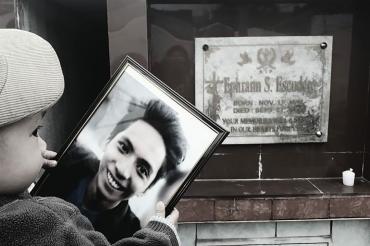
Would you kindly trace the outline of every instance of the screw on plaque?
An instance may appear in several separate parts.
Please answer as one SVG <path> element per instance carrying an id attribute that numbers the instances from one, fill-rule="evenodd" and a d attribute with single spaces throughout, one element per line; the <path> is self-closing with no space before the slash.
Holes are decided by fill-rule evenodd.
<path id="1" fill-rule="evenodd" d="M 322 42 L 320 45 L 321 50 L 322 49 L 326 49 L 327 47 L 327 43 L 326 42 Z"/>
<path id="2" fill-rule="evenodd" d="M 319 130 L 317 131 L 315 132 L 317 133 L 315 133 L 317 137 L 321 137 L 322 136 L 322 132 Z"/>
<path id="3" fill-rule="evenodd" d="M 210 47 L 206 44 L 204 44 L 202 48 L 204 50 L 202 51 L 207 51 L 209 48 Z"/>

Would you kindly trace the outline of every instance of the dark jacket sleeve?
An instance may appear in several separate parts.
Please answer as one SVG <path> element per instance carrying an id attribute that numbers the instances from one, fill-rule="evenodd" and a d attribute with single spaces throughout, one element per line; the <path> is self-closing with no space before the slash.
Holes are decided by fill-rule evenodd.
<path id="1" fill-rule="evenodd" d="M 58 198 L 41 198 L 40 197 L 21 200 L 16 200 L 0 207 L 0 242 L 6 245 L 111 245 L 103 234 L 94 230 L 92 225 L 86 217 L 82 215 L 76 207 Z M 153 221 L 146 227 L 135 233 L 133 237 L 123 239 L 115 243 L 116 246 L 123 245 L 140 246 L 138 245 L 178 246 L 178 242 L 172 229 L 168 226 L 157 221 Z"/>

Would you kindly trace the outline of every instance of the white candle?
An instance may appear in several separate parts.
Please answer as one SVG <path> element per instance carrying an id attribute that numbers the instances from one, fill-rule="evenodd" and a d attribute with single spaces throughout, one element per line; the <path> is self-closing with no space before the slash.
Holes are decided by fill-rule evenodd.
<path id="1" fill-rule="evenodd" d="M 342 172 L 343 180 L 343 184 L 347 186 L 352 186 L 354 185 L 355 173 L 354 173 L 352 168 L 349 168 L 351 169 Z"/>

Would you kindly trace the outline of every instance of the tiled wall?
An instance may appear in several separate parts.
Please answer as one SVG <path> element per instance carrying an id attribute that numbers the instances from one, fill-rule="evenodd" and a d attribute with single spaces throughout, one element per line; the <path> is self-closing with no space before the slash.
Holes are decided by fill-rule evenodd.
<path id="1" fill-rule="evenodd" d="M 178 229 L 183 246 L 218 245 L 263 245 L 267 246 L 271 245 L 292 246 L 362 246 L 366 246 L 370 245 L 370 220 L 349 220 L 347 221 L 340 220 L 336 221 L 321 221 L 289 222 L 261 222 L 257 223 L 253 222 L 229 223 L 180 224 Z"/>
<path id="2" fill-rule="evenodd" d="M 147 32 L 146 0 L 111 0 L 107 2 L 107 13 L 109 44 L 109 53 L 111 74 L 115 71 L 123 58 L 127 55 L 129 55 L 142 65 L 147 68 L 148 59 Z"/>
<path id="3" fill-rule="evenodd" d="M 368 127 L 367 122 L 369 70 L 368 72 L 369 56 L 365 50 L 369 50 L 369 32 L 364 32 L 364 27 L 368 25 L 368 9 L 358 1 L 345 0 L 338 4 L 332 4 L 336 1 L 287 1 L 283 4 L 275 1 L 233 1 L 232 5 L 229 1 L 194 1 L 202 4 L 179 4 L 175 1 L 148 1 L 148 33 L 149 69 L 160 79 L 192 103 L 195 103 L 195 60 L 194 39 L 201 37 L 316 36 L 326 35 L 333 36 L 333 45 L 331 79 L 328 142 L 320 144 L 315 143 L 279 144 L 221 145 L 202 170 L 198 178 L 207 180 L 216 179 L 267 179 L 316 178 L 341 177 L 342 171 L 353 168 L 357 176 L 363 176 L 364 153 L 365 141 L 365 133 Z M 173 50 L 181 50 L 187 52 L 170 52 Z"/>

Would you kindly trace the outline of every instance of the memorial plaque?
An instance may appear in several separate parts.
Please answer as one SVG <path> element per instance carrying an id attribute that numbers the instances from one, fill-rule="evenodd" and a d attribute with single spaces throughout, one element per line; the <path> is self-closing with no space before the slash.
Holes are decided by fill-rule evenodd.
<path id="1" fill-rule="evenodd" d="M 224 144 L 288 143 L 313 142 L 327 142 L 329 110 L 332 48 L 332 36 L 286 36 L 282 37 L 241 37 L 219 38 L 195 38 L 195 68 L 196 72 L 195 99 L 196 107 L 230 131 L 229 137 L 225 140 Z"/>

